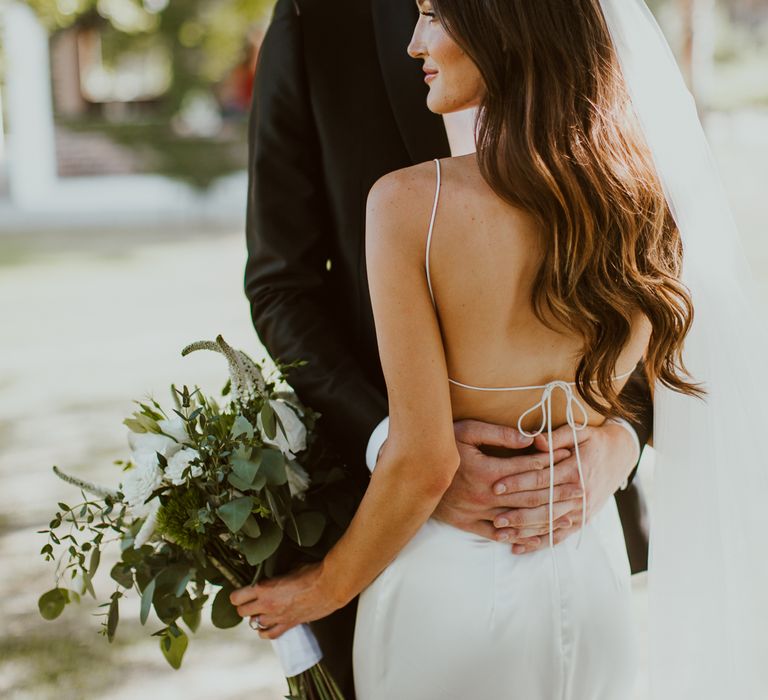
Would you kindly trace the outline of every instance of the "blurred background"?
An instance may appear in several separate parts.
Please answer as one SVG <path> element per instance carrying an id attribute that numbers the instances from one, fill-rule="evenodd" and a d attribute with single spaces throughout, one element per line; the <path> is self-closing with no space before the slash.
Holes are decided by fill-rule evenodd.
<path id="1" fill-rule="evenodd" d="M 227 368 L 213 356 L 179 357 L 184 344 L 222 333 L 231 344 L 262 357 L 242 290 L 247 147 L 246 132 L 253 75 L 273 0 L 0 0 L 0 461 L 0 694 L 3 698 L 126 699 L 152 692 L 172 700 L 202 698 L 266 700 L 284 695 L 280 671 L 269 647 L 244 625 L 224 633 L 205 625 L 192 639 L 181 671 L 170 670 L 149 634 L 160 626 L 150 619 L 145 630 L 128 603 L 114 644 L 99 636 L 92 600 L 69 608 L 57 622 L 44 622 L 37 613 L 37 597 L 53 584 L 53 571 L 37 554 L 45 539 L 35 531 L 46 524 L 56 503 L 72 493 L 51 475 L 51 464 L 109 484 L 118 479 L 114 460 L 123 457 L 126 445 L 122 420 L 132 409 L 131 400 L 151 395 L 168 405 L 170 383 L 197 383 L 210 392 L 220 388 Z M 667 33 L 695 93 L 764 298 L 768 302 L 768 196 L 768 0 L 656 0 L 650 3 Z M 638 626 L 644 635 L 645 579 L 635 577 Z M 108 565 L 102 564 L 96 592 L 109 596 Z"/>

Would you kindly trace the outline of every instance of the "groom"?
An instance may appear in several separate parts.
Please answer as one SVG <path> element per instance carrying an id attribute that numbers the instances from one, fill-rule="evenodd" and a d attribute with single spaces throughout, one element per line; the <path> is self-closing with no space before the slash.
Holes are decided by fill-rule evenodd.
<path id="1" fill-rule="evenodd" d="M 372 467 L 386 433 L 387 400 L 380 366 L 366 277 L 364 249 L 365 203 L 369 189 L 383 174 L 451 153 L 450 137 L 461 133 L 460 115 L 437 116 L 426 109 L 426 88 L 419 63 L 408 57 L 405 51 L 418 16 L 414 0 L 279 0 L 263 44 L 256 79 L 250 136 L 250 176 L 247 229 L 248 257 L 245 284 L 255 328 L 271 355 L 284 361 L 306 360 L 308 365 L 291 373 L 290 382 L 304 402 L 323 415 L 319 426 L 354 471 L 367 475 L 366 458 Z M 500 533 L 491 521 L 503 509 L 509 509 L 508 521 L 519 527 L 534 523 L 548 498 L 548 455 L 542 452 L 521 456 L 497 456 L 526 444 L 514 429 L 468 421 L 455 424 L 462 467 L 433 517 L 492 539 Z M 633 428 L 613 423 L 587 430 L 581 452 L 585 465 L 588 502 L 599 509 L 629 475 L 651 430 L 650 398 L 647 385 L 638 372 L 626 389 L 644 409 Z M 354 698 L 351 670 L 351 651 L 356 603 L 312 624 L 328 664 L 348 698 Z M 632 488 L 617 495 L 634 570 L 645 569 L 647 541 L 638 523 L 641 510 Z M 573 456 L 561 448 L 556 473 L 559 500 L 571 499 L 578 485 Z M 570 448 L 566 430 L 556 434 L 556 447 Z M 560 538 L 579 529 L 575 513 L 572 526 L 557 531 Z M 460 148 L 457 135 L 453 140 L 454 154 Z"/>

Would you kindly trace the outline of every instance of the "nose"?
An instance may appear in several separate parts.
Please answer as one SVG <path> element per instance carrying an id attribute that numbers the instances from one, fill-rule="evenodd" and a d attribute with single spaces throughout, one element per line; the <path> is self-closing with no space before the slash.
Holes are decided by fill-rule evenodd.
<path id="1" fill-rule="evenodd" d="M 426 57 L 427 53 L 424 43 L 423 36 L 423 25 L 422 21 L 423 17 L 420 16 L 418 21 L 414 29 L 413 35 L 407 48 L 407 52 L 409 56 L 415 59 Z"/>

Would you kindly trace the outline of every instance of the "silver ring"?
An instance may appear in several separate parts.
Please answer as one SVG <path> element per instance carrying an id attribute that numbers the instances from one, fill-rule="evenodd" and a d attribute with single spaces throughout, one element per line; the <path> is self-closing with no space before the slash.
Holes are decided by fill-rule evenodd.
<path id="1" fill-rule="evenodd" d="M 256 630 L 261 631 L 268 629 L 267 626 L 261 624 L 260 620 L 258 615 L 251 617 L 249 621 L 249 625 L 252 629 Z"/>

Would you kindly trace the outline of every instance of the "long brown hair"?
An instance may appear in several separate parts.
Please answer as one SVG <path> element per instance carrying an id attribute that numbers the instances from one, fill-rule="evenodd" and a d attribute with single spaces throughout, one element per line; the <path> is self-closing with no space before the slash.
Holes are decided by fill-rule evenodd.
<path id="1" fill-rule="evenodd" d="M 632 108 L 599 0 L 432 0 L 433 9 L 444 27 L 478 67 L 486 87 L 477 122 L 478 163 L 483 177 L 499 196 L 532 214 L 546 236 L 544 259 L 534 285 L 532 303 L 538 319 L 552 328 L 554 322 L 578 333 L 583 340 L 583 357 L 578 365 L 576 379 L 580 393 L 594 410 L 629 415 L 633 409 L 620 401 L 612 381 L 619 355 L 630 338 L 632 317 L 640 310 L 650 321 L 652 332 L 644 363 L 649 378 L 688 395 L 701 395 L 701 388 L 688 380 L 682 360 L 683 341 L 693 322 L 691 295 L 680 281 L 682 246 L 679 232 L 669 210 L 661 184 Z"/>

